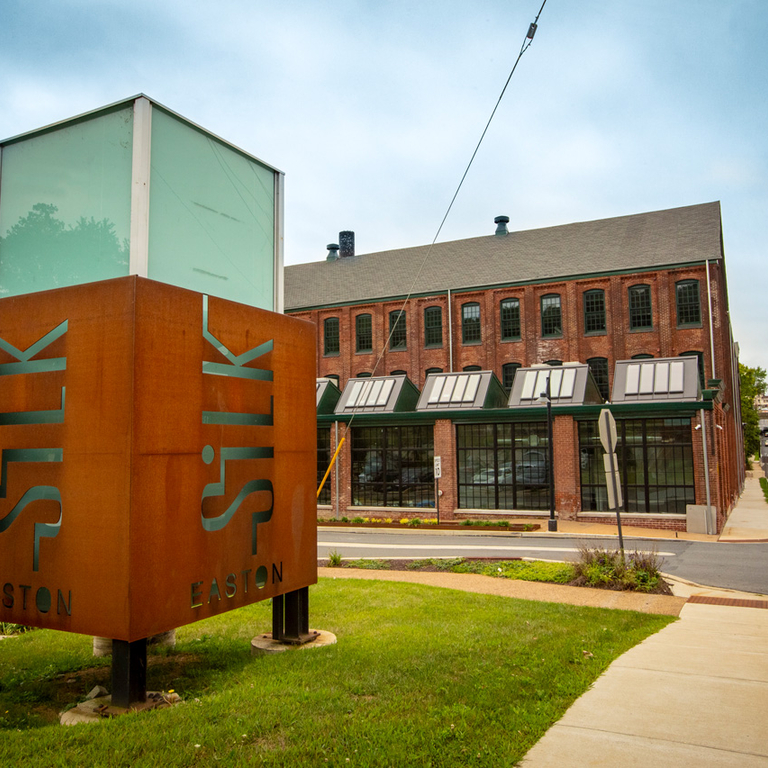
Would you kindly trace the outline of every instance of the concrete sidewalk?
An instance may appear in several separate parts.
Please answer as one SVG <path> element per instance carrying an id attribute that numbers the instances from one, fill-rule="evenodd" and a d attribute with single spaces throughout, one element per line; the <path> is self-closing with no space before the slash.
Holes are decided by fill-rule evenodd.
<path id="1" fill-rule="evenodd" d="M 746 479 L 744 490 L 727 520 L 724 529 L 719 538 L 720 541 L 734 542 L 741 541 L 768 541 L 768 506 L 760 484 L 760 478 L 764 476 L 763 470 L 757 466 Z"/>
<path id="2" fill-rule="evenodd" d="M 682 610 L 680 619 L 618 658 L 531 750 L 521 764 L 527 768 L 594 766 L 633 768 L 658 768 L 671 765 L 710 768 L 768 766 L 768 609 L 687 603 Z"/>

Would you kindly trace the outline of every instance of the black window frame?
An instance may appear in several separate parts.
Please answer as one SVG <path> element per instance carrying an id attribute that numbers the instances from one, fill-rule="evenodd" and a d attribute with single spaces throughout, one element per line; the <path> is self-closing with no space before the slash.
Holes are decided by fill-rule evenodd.
<path id="1" fill-rule="evenodd" d="M 675 292 L 677 328 L 697 327 L 701 327 L 702 323 L 701 309 L 700 290 L 699 280 L 695 279 L 686 279 L 675 282 Z"/>
<path id="2" fill-rule="evenodd" d="M 389 351 L 403 351 L 407 349 L 407 316 L 405 310 L 394 310 L 389 313 Z"/>
<path id="3" fill-rule="evenodd" d="M 373 350 L 372 318 L 371 313 L 362 313 L 355 316 L 356 353 L 371 353 Z M 368 327 L 364 327 L 366 323 Z M 365 344 L 366 340 L 369 343 Z"/>
<path id="4" fill-rule="evenodd" d="M 478 345 L 482 343 L 481 308 L 479 302 L 473 301 L 461 304 L 462 342 L 463 345 Z"/>
<path id="5" fill-rule="evenodd" d="M 340 353 L 340 321 L 339 317 L 329 317 L 324 319 L 323 328 L 324 349 L 323 356 L 338 356 Z M 329 327 L 332 328 L 335 324 L 335 331 L 329 333 Z"/>
<path id="6" fill-rule="evenodd" d="M 540 296 L 541 332 L 542 338 L 559 338 L 563 336 L 562 308 L 562 301 L 560 293 L 551 293 Z"/>
<path id="7" fill-rule="evenodd" d="M 500 317 L 500 335 L 501 341 L 519 341 L 521 338 L 521 326 L 520 299 L 515 297 L 508 297 L 501 300 L 499 307 Z"/>
<path id="8" fill-rule="evenodd" d="M 648 283 L 632 285 L 628 287 L 628 304 L 629 326 L 629 331 L 644 331 L 653 330 L 653 313 L 651 287 Z"/>
<path id="9" fill-rule="evenodd" d="M 602 335 L 606 333 L 607 324 L 606 322 L 605 293 L 604 289 L 591 289 L 583 292 L 583 308 L 584 330 L 585 335 Z"/>
<path id="10" fill-rule="evenodd" d="M 610 376 L 608 358 L 602 357 L 593 357 L 585 360 L 601 395 L 605 401 L 610 401 Z"/>
<path id="11" fill-rule="evenodd" d="M 441 306 L 431 306 L 424 309 L 424 344 L 425 348 L 439 348 L 443 346 L 443 341 L 442 318 L 443 311 Z"/>
<path id="12" fill-rule="evenodd" d="M 522 367 L 521 363 L 513 362 L 502 364 L 501 377 L 501 383 L 508 395 L 511 391 L 517 370 Z"/>

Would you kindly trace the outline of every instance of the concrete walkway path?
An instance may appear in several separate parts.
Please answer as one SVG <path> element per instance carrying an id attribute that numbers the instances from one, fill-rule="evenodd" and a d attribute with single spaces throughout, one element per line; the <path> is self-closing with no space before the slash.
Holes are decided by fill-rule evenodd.
<path id="1" fill-rule="evenodd" d="M 760 478 L 764 476 L 762 469 L 758 468 L 751 471 L 751 477 L 747 477 L 744 490 L 727 520 L 719 540 L 731 542 L 744 541 L 768 541 L 768 506 L 760 484 Z"/>
<path id="2" fill-rule="evenodd" d="M 682 610 L 680 619 L 618 658 L 596 682 L 536 744 L 521 763 L 526 768 L 560 768 L 596 766 L 631 768 L 659 768 L 670 766 L 709 768 L 768 766 L 768 609 L 703 604 L 688 602 Z"/>

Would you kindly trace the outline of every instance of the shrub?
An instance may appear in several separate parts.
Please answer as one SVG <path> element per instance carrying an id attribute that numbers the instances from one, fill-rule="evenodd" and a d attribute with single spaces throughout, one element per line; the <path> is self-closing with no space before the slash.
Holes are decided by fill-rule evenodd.
<path id="1" fill-rule="evenodd" d="M 422 522 L 420 518 L 413 518 L 409 520 L 408 525 L 412 527 L 416 527 L 420 526 Z"/>
<path id="2" fill-rule="evenodd" d="M 671 590 L 662 577 L 660 571 L 662 561 L 656 552 L 644 552 L 636 551 L 625 553 L 618 551 L 583 546 L 580 549 L 579 558 L 575 565 L 575 577 L 573 583 L 577 585 L 616 590 L 629 590 L 670 594 Z"/>
<path id="3" fill-rule="evenodd" d="M 355 524 L 361 524 L 365 522 L 365 521 L 363 517 L 356 517 L 352 519 L 352 523 Z"/>
<path id="4" fill-rule="evenodd" d="M 329 553 L 328 559 L 328 563 L 329 567 L 341 567 L 342 563 L 342 555 L 335 550 Z"/>

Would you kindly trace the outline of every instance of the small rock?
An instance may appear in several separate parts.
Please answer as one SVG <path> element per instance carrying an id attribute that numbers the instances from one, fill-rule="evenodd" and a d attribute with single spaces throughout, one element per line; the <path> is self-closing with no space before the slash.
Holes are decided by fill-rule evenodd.
<path id="1" fill-rule="evenodd" d="M 108 695 L 107 689 L 100 685 L 97 685 L 87 694 L 86 699 L 88 700 L 97 698 L 102 697 Z"/>

